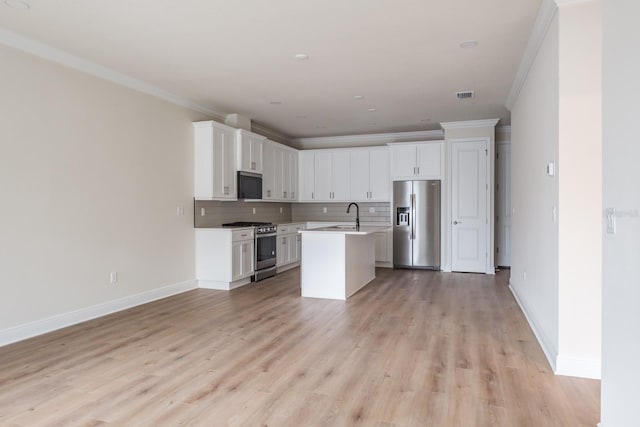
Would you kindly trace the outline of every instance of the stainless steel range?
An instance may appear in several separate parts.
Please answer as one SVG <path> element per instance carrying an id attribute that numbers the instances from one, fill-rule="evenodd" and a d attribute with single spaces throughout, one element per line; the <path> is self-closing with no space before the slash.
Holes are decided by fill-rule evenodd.
<path id="1" fill-rule="evenodd" d="M 276 235 L 277 226 L 271 223 L 259 222 L 235 222 L 233 223 L 222 224 L 223 227 L 254 227 L 255 241 L 255 254 L 254 274 L 251 279 L 254 282 L 276 275 L 276 248 L 277 244 Z"/>

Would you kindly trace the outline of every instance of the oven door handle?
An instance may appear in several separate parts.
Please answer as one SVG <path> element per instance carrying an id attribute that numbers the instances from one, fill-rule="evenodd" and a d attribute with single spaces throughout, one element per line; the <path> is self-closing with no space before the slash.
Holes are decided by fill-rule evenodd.
<path id="1" fill-rule="evenodd" d="M 275 233 L 270 233 L 268 234 L 256 234 L 256 239 L 266 237 L 275 237 L 278 235 Z"/>

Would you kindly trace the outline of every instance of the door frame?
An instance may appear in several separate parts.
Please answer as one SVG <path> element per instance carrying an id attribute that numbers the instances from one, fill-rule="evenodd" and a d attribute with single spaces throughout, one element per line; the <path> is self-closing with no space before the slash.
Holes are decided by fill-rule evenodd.
<path id="1" fill-rule="evenodd" d="M 447 208 L 447 240 L 449 245 L 448 250 L 448 271 L 452 271 L 453 263 L 452 214 L 453 194 L 452 165 L 453 161 L 452 150 L 453 143 L 485 142 L 487 152 L 486 159 L 486 182 L 488 191 L 486 191 L 486 251 L 485 274 L 495 274 L 494 255 L 494 237 L 495 223 L 493 215 L 492 200 L 494 200 L 495 184 L 494 180 L 495 172 L 495 163 L 492 161 L 495 155 L 495 149 L 494 145 L 489 137 L 477 137 L 473 138 L 455 138 L 447 139 L 446 147 L 448 160 L 447 163 L 447 188 L 446 190 L 448 199 Z"/>

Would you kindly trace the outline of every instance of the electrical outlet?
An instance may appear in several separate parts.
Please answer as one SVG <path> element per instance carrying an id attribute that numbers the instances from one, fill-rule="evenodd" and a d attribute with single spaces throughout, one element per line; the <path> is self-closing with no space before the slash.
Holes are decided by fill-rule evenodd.
<path id="1" fill-rule="evenodd" d="M 557 220 L 557 210 L 556 206 L 553 206 L 552 209 L 552 216 L 553 222 L 556 222 Z"/>
<path id="2" fill-rule="evenodd" d="M 279 210 L 280 214 L 284 213 L 283 212 L 283 207 L 280 207 Z"/>
<path id="3" fill-rule="evenodd" d="M 176 210 L 176 214 L 177 216 L 181 216 L 184 215 L 184 207 L 180 206 L 178 206 Z"/>
<path id="4" fill-rule="evenodd" d="M 523 273 L 523 280 L 526 280 L 527 278 L 527 273 L 525 270 Z"/>
<path id="5" fill-rule="evenodd" d="M 323 213 L 327 213 L 327 208 L 325 207 L 323 207 Z"/>
<path id="6" fill-rule="evenodd" d="M 201 216 L 205 216 L 206 213 L 205 208 L 201 208 L 200 213 Z"/>
<path id="7" fill-rule="evenodd" d="M 375 213 L 375 207 L 369 207 L 369 213 Z"/>
<path id="8" fill-rule="evenodd" d="M 255 216 L 256 212 L 256 208 L 254 208 L 256 207 L 252 208 L 252 212 Z"/>
<path id="9" fill-rule="evenodd" d="M 616 213 L 614 208 L 607 208 L 606 210 L 605 208 L 606 224 L 606 232 L 609 234 L 616 234 Z"/>
<path id="10" fill-rule="evenodd" d="M 118 273 L 116 272 L 111 272 L 110 275 L 110 283 L 113 284 L 117 283 L 118 279 Z"/>

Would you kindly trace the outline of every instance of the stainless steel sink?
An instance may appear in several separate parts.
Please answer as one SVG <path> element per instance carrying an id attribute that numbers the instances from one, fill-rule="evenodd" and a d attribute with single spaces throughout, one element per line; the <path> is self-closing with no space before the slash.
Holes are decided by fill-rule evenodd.
<path id="1" fill-rule="evenodd" d="M 334 226 L 326 227 L 323 229 L 328 230 L 344 231 L 346 230 L 351 231 L 355 231 L 356 229 L 356 227 L 355 226 L 345 225 L 338 225 Z"/>

